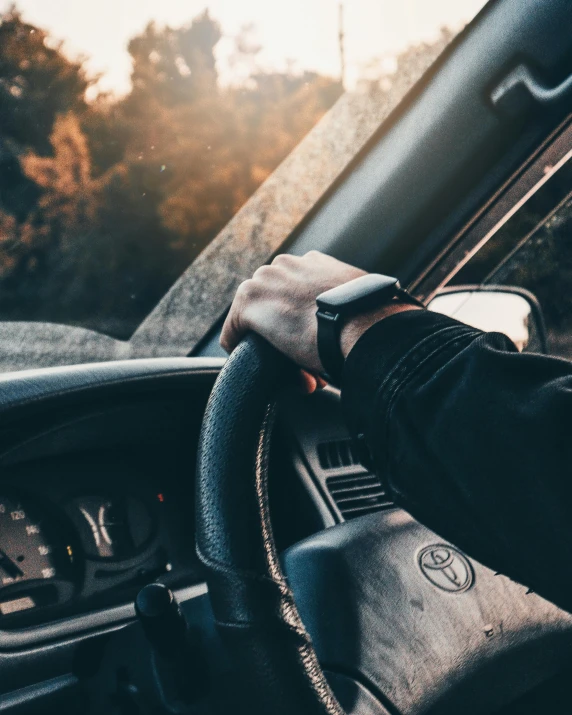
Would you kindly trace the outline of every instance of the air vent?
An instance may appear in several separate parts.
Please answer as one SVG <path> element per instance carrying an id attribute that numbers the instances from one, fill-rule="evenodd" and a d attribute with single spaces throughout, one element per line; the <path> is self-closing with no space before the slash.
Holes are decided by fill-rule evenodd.
<path id="1" fill-rule="evenodd" d="M 336 470 L 336 474 L 325 478 L 326 486 L 341 514 L 347 520 L 393 506 L 379 477 L 365 470 L 359 459 L 357 447 L 351 439 L 347 438 L 317 444 L 317 451 L 320 465 L 323 471 Z"/>
<path id="2" fill-rule="evenodd" d="M 342 439 L 318 444 L 318 455 L 321 468 L 325 470 L 332 469 L 338 469 L 342 467 L 355 466 L 360 464 L 356 448 L 351 439 Z"/>
<path id="3" fill-rule="evenodd" d="M 327 477 L 326 485 L 340 512 L 346 521 L 363 515 L 379 511 L 393 506 L 379 478 L 375 474 L 361 472 L 361 474 L 351 474 Z"/>

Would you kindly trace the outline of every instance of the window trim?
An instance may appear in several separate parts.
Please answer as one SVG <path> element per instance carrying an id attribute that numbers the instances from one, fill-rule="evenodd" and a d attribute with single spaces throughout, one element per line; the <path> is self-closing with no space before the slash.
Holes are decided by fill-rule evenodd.
<path id="1" fill-rule="evenodd" d="M 421 271 L 408 287 L 416 296 L 425 301 L 429 301 L 449 283 L 463 269 L 482 247 L 501 232 L 510 229 L 542 191 L 549 191 L 555 181 L 561 178 L 560 172 L 565 169 L 569 171 L 572 167 L 572 115 L 569 115 L 535 152 L 453 238 L 441 252 Z M 569 193 L 548 210 L 541 214 L 540 218 L 521 240 L 524 241 L 554 214 L 569 198 Z"/>

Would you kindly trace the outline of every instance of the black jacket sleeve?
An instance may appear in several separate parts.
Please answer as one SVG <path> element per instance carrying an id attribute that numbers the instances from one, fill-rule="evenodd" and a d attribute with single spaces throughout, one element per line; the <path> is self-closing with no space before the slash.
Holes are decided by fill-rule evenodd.
<path id="1" fill-rule="evenodd" d="M 408 311 L 386 318 L 368 330 L 350 352 L 344 370 L 342 396 L 345 417 L 353 434 L 364 434 L 376 465 L 396 502 L 430 528 L 484 564 L 516 580 L 572 613 L 572 363 L 558 358 L 518 353 L 511 341 L 499 333 L 483 333 L 444 316 L 427 311 Z"/>

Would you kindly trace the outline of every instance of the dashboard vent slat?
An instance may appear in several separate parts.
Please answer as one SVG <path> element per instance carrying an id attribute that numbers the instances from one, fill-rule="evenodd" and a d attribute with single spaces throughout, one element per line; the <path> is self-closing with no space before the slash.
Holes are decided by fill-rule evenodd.
<path id="1" fill-rule="evenodd" d="M 353 490 L 361 488 L 375 487 L 379 485 L 379 481 L 377 477 L 373 475 L 368 474 L 366 475 L 354 475 L 350 477 L 346 477 L 338 481 L 333 478 L 331 478 L 329 489 L 332 494 L 341 491 L 348 489 L 352 489 Z"/>
<path id="2" fill-rule="evenodd" d="M 353 518 L 367 514 L 374 513 L 381 511 L 382 509 L 391 507 L 393 504 L 389 502 L 383 505 L 368 506 L 364 505 L 351 508 L 345 509 L 343 513 L 345 520 L 349 520 Z"/>
<path id="3" fill-rule="evenodd" d="M 381 480 L 377 475 L 365 471 L 359 460 L 356 450 L 351 440 L 345 439 L 322 443 L 317 446 L 318 457 L 322 470 L 336 470 L 340 473 L 327 477 L 325 481 L 328 490 L 343 518 L 347 520 L 393 507 L 393 504 Z"/>
<path id="4" fill-rule="evenodd" d="M 350 490 L 346 490 L 342 495 L 338 492 L 336 495 L 336 501 L 338 505 L 356 501 L 356 500 L 363 501 L 364 499 L 373 500 L 377 500 L 387 496 L 384 490 L 380 488 L 371 488 L 369 489 L 352 489 L 350 494 Z"/>
<path id="5" fill-rule="evenodd" d="M 356 449 L 351 439 L 341 439 L 318 444 L 318 458 L 322 469 L 334 469 L 342 467 L 355 466 L 360 464 Z"/>

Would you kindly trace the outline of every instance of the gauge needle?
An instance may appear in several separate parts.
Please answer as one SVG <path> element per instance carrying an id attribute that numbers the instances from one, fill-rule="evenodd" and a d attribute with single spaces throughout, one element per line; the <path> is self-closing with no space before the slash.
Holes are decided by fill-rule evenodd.
<path id="1" fill-rule="evenodd" d="M 15 578 L 22 577 L 24 574 L 22 570 L 18 567 L 16 563 L 9 558 L 5 552 L 0 549 L 0 565 L 11 578 Z"/>

